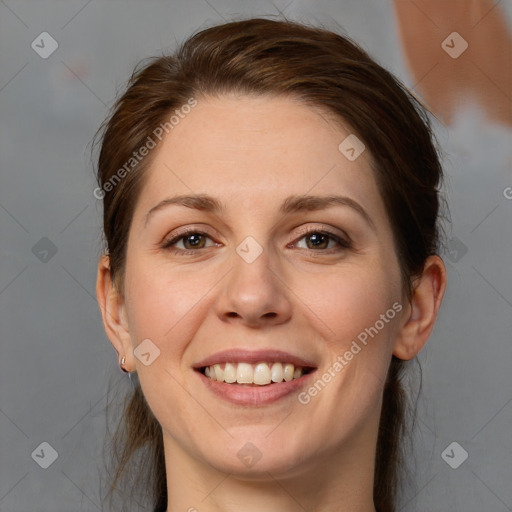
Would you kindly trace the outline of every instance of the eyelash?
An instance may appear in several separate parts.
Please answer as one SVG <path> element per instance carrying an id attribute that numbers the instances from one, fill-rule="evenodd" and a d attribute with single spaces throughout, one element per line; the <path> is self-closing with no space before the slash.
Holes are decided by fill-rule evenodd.
<path id="1" fill-rule="evenodd" d="M 323 235 L 336 242 L 339 246 L 338 248 L 322 249 L 316 251 L 313 249 L 306 249 L 316 252 L 328 252 L 345 250 L 353 248 L 349 238 L 345 239 L 327 230 L 316 228 L 308 228 L 300 233 L 300 238 L 296 239 L 295 243 L 310 235 L 314 234 L 318 234 Z"/>
<path id="2" fill-rule="evenodd" d="M 331 252 L 334 250 L 336 252 L 343 250 L 351 249 L 352 245 L 350 241 L 340 237 L 329 231 L 316 228 L 309 228 L 300 234 L 300 238 L 296 239 L 294 244 L 306 237 L 313 234 L 318 234 L 323 235 L 338 243 L 339 247 L 335 248 L 323 249 L 318 250 L 312 249 L 305 249 L 315 252 Z M 172 251 L 176 254 L 185 255 L 193 255 L 198 253 L 198 251 L 205 248 L 196 249 L 192 250 L 188 249 L 178 249 L 171 247 L 175 244 L 188 236 L 195 234 L 196 235 L 200 235 L 211 239 L 208 233 L 195 229 L 191 229 L 181 233 L 169 240 L 164 241 L 161 247 L 163 249 Z"/>

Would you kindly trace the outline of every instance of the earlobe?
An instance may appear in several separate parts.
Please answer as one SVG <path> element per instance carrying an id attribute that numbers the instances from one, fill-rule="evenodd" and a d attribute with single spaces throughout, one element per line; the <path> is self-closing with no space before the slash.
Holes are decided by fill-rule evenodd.
<path id="1" fill-rule="evenodd" d="M 120 361 L 125 357 L 124 367 L 128 370 L 135 367 L 129 329 L 125 310 L 124 299 L 114 285 L 110 269 L 109 255 L 105 254 L 101 256 L 98 264 L 96 286 L 96 294 L 103 321 L 104 328 L 107 335 L 118 355 Z"/>
<path id="2" fill-rule="evenodd" d="M 440 256 L 434 255 L 427 258 L 422 273 L 414 282 L 412 295 L 408 307 L 404 309 L 404 316 L 395 340 L 393 355 L 404 360 L 412 359 L 420 352 L 428 339 L 433 329 L 446 287 L 446 269 Z"/>

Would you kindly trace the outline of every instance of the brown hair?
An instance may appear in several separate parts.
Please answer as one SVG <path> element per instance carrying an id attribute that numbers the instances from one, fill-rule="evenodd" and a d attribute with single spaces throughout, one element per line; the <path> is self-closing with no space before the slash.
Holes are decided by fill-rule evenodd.
<path id="1" fill-rule="evenodd" d="M 398 80 L 379 65 L 351 40 L 327 30 L 286 21 L 250 19 L 225 24 L 206 29 L 189 38 L 172 56 L 155 57 L 136 68 L 125 92 L 113 107 L 113 113 L 102 126 L 102 141 L 97 174 L 99 187 L 106 192 L 105 185 L 132 156 L 133 152 L 147 143 L 157 127 L 166 122 L 174 110 L 179 109 L 193 98 L 230 93 L 291 96 L 313 106 L 322 108 L 344 123 L 362 140 L 373 157 L 373 169 L 392 227 L 404 288 L 410 297 L 414 277 L 421 273 L 426 258 L 438 250 L 438 190 L 443 175 L 426 111 Z M 392 356 L 384 391 L 376 454 L 374 486 L 374 503 L 379 512 L 394 511 L 401 466 L 400 442 L 405 431 L 406 397 L 402 384 L 404 362 Z M 151 412 L 138 385 L 129 400 L 115 436 L 118 457 L 111 490 L 126 472 L 127 464 L 138 450 L 147 450 L 146 462 L 154 486 L 151 497 L 156 510 L 165 510 L 167 499 L 161 428 Z M 103 196 L 104 231 L 114 283 L 121 293 L 127 240 L 134 208 L 148 167 L 155 152 L 151 152 Z"/>

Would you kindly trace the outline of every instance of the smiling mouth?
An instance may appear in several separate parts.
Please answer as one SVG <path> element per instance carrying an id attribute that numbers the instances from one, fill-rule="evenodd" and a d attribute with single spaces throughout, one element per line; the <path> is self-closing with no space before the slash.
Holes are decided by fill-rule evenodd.
<path id="1" fill-rule="evenodd" d="M 223 364 L 216 364 L 208 366 L 204 366 L 198 369 L 203 375 L 211 380 L 229 384 L 247 386 L 267 386 L 284 382 L 288 382 L 299 379 L 303 376 L 313 372 L 316 368 L 297 366 L 291 363 L 273 362 L 275 363 L 263 362 L 253 364 L 242 362 L 227 362 Z"/>

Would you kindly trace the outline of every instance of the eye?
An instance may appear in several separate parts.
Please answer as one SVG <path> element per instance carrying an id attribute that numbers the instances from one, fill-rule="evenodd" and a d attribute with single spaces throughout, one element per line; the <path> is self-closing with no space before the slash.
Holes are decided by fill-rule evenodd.
<path id="1" fill-rule="evenodd" d="M 351 248 L 351 243 L 340 236 L 326 230 L 313 229 L 309 228 L 295 244 L 299 244 L 302 240 L 305 240 L 305 247 L 298 247 L 302 248 L 319 251 L 332 250 L 330 249 L 339 250 Z M 339 248 L 335 248 L 337 244 Z"/>
<path id="2" fill-rule="evenodd" d="M 334 252 L 351 248 L 351 243 L 338 235 L 327 230 L 323 230 L 310 228 L 303 232 L 301 237 L 295 243 L 289 245 L 295 245 L 302 249 L 307 249 L 319 252 L 327 251 Z M 198 252 L 198 250 L 221 245 L 213 241 L 211 237 L 205 232 L 190 229 L 190 230 L 182 232 L 163 242 L 162 248 L 168 250 L 181 254 L 193 254 Z M 305 246 L 300 247 L 301 240 L 305 240 Z"/>
<path id="3" fill-rule="evenodd" d="M 207 233 L 195 230 L 190 230 L 181 233 L 178 235 L 164 242 L 162 246 L 163 249 L 170 249 L 174 247 L 174 252 L 188 254 L 195 252 L 196 250 L 217 245 L 208 235 Z M 208 239 L 212 242 L 210 245 L 206 245 Z M 178 247 L 180 243 L 182 246 Z"/>

